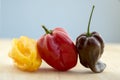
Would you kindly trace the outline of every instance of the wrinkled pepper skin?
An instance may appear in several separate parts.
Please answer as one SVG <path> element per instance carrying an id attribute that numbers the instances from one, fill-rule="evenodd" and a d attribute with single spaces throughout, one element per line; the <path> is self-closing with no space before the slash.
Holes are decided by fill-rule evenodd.
<path id="1" fill-rule="evenodd" d="M 86 37 L 88 36 L 86 34 L 82 34 L 79 36 L 78 37 L 76 41 L 76 46 L 79 53 L 80 63 L 87 68 L 89 68 L 94 72 L 99 73 L 97 72 L 102 72 L 106 66 L 105 64 L 99 61 L 100 58 L 103 53 L 104 49 L 104 43 L 100 35 L 96 32 L 92 32 L 90 37 Z"/>
<path id="2" fill-rule="evenodd" d="M 106 66 L 107 65 L 99 61 L 99 60 L 101 57 L 104 51 L 104 42 L 102 38 L 99 34 L 100 33 L 95 32 L 91 32 L 90 34 L 90 24 L 92 16 L 93 11 L 95 6 L 93 4 L 93 6 L 89 20 L 87 32 L 82 34 L 81 35 L 77 37 L 76 42 L 76 47 L 79 54 L 80 63 L 85 67 L 88 68 L 90 68 L 93 72 L 98 73 L 102 72 L 105 68 Z"/>
<path id="3" fill-rule="evenodd" d="M 77 58 L 78 54 L 75 46 L 71 39 L 70 39 L 68 35 L 63 28 L 55 28 L 54 30 L 50 31 L 47 30 L 47 28 L 46 30 L 44 26 L 41 26 L 45 29 L 46 33 L 46 34 L 41 37 L 37 42 L 37 45 L 38 51 L 44 61 L 51 66 L 57 70 L 61 71 L 65 71 L 70 69 L 74 67 L 77 63 Z"/>
<path id="4" fill-rule="evenodd" d="M 8 56 L 9 54 L 10 59 L 11 57 L 14 62 L 15 66 L 19 68 L 20 70 L 32 72 L 38 70 L 42 62 L 42 60 L 37 51 L 37 46 L 36 42 L 37 44 L 36 40 L 33 39 L 25 36 L 21 36 L 20 38 L 16 38 L 12 40 L 12 46 L 11 51 L 10 49 Z"/>

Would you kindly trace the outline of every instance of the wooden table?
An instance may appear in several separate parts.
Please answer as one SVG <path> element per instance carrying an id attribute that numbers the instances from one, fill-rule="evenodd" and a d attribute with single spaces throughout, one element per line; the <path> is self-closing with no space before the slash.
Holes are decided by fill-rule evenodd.
<path id="1" fill-rule="evenodd" d="M 120 44 L 106 44 L 104 53 L 101 59 L 101 60 L 107 64 L 107 66 L 105 70 L 103 71 L 105 72 L 99 73 L 94 73 L 90 71 L 92 70 L 83 67 L 79 62 L 78 60 L 78 64 L 72 69 L 68 71 L 64 72 L 60 72 L 55 70 L 49 66 L 44 62 L 42 64 L 38 71 L 34 72 L 25 72 L 20 70 L 14 66 L 12 60 L 8 57 L 8 53 L 11 47 L 11 40 L 5 39 L 0 39 L 0 80 L 120 80 Z"/>

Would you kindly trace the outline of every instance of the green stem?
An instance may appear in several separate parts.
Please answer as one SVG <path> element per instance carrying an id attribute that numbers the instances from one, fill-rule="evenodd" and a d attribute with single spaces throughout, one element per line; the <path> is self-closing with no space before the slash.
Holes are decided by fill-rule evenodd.
<path id="1" fill-rule="evenodd" d="M 43 24 L 42 27 L 45 31 L 47 35 L 48 34 L 52 34 L 52 31 L 47 29 Z"/>
<path id="2" fill-rule="evenodd" d="M 90 24 L 92 16 L 95 6 L 93 5 L 92 9 L 89 20 L 87 32 L 87 36 L 91 36 L 90 29 Z"/>

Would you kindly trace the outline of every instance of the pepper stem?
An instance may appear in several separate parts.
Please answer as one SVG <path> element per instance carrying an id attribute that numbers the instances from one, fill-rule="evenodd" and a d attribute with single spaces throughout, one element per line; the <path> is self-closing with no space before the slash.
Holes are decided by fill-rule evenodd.
<path id="1" fill-rule="evenodd" d="M 43 24 L 42 27 L 45 31 L 47 35 L 48 34 L 52 34 L 52 31 L 47 29 Z"/>
<path id="2" fill-rule="evenodd" d="M 93 5 L 92 9 L 89 20 L 87 32 L 87 36 L 91 36 L 90 29 L 90 24 L 92 16 L 95 6 Z"/>

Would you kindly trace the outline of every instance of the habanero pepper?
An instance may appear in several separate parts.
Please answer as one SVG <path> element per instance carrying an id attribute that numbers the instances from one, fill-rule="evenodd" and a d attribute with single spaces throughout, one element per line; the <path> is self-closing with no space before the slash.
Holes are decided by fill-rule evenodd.
<path id="1" fill-rule="evenodd" d="M 65 71 L 70 69 L 74 67 L 77 63 L 77 60 L 78 54 L 75 46 L 71 39 L 69 37 L 67 33 L 63 28 L 56 28 L 53 30 L 49 30 L 44 26 L 41 27 L 45 30 L 46 34 L 41 37 L 37 42 L 37 47 L 38 51 L 41 56 L 42 59 L 48 64 L 57 70 L 61 71 Z"/>
<path id="2" fill-rule="evenodd" d="M 76 42 L 76 47 L 79 54 L 80 63 L 85 67 L 88 68 L 90 68 L 93 72 L 98 73 L 102 72 L 105 68 L 106 66 L 107 65 L 103 63 L 99 60 L 102 55 L 104 51 L 104 43 L 102 37 L 98 34 L 100 33 L 94 32 L 90 33 L 90 28 L 89 30 L 90 26 L 90 23 L 92 15 L 94 8 L 94 6 L 93 6 L 89 21 L 88 26 L 88 28 L 87 33 L 84 33 L 77 37 Z"/>
<path id="3" fill-rule="evenodd" d="M 36 42 L 37 44 L 36 40 L 33 39 L 25 36 L 21 36 L 20 38 L 16 38 L 12 40 L 12 47 L 8 55 L 9 55 L 10 59 L 11 57 L 14 62 L 15 66 L 19 68 L 20 70 L 27 71 L 31 71 L 29 72 L 38 70 L 42 62 L 42 60 L 37 51 L 37 46 Z"/>

